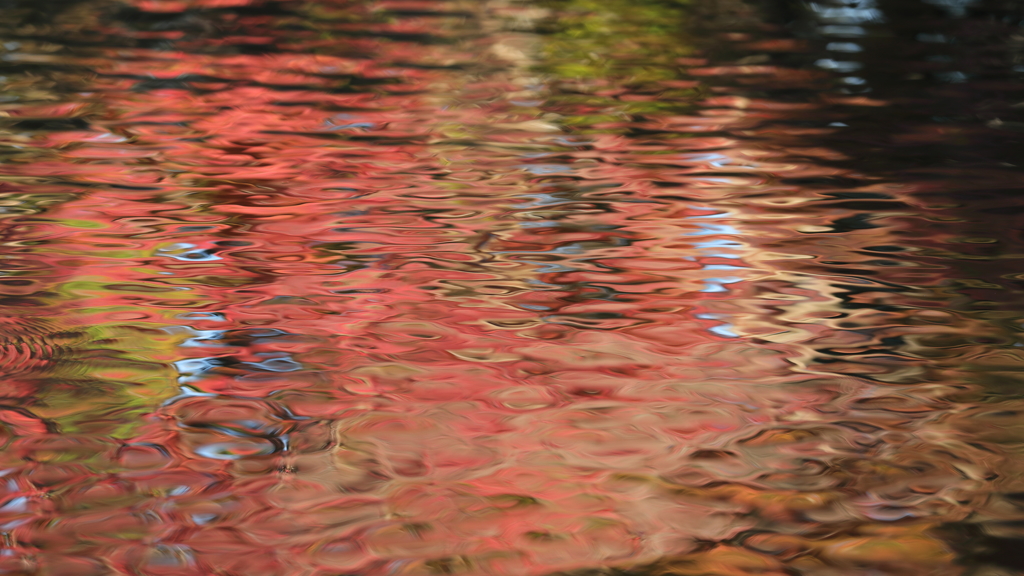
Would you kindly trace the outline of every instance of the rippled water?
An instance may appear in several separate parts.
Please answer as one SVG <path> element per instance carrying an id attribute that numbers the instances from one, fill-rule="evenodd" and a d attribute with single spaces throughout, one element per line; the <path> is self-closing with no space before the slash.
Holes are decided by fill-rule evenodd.
<path id="1" fill-rule="evenodd" d="M 1006 575 L 1024 571 L 1024 435 L 1023 270 L 1024 11 L 1016 2 L 950 0 L 752 1 L 504 0 L 6 0 L 0 3 L 0 373 L 0 575 L 116 575 L 572 574 L 779 575 Z"/>

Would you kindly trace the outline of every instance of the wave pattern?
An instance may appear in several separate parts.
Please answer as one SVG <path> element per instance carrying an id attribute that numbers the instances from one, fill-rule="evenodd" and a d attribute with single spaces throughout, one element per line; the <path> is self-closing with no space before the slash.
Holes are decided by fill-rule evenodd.
<path id="1" fill-rule="evenodd" d="M 935 3 L 925 18 L 900 6 L 812 4 L 783 29 L 745 2 L 649 3 L 296 0 L 63 0 L 46 9 L 21 0 L 1 3 L 0 186 L 0 366 L 6 378 L 0 402 L 0 572 L 7 574 L 136 575 L 544 574 L 553 572 L 703 575 L 961 574 L 969 565 L 1008 574 L 1022 518 L 1020 299 L 1019 171 L 1009 151 L 1019 138 L 1020 47 L 1006 10 L 1000 22 Z"/>

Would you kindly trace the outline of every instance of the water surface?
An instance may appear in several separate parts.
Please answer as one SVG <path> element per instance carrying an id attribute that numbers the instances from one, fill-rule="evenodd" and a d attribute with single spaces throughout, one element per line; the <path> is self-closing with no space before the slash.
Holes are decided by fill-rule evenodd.
<path id="1" fill-rule="evenodd" d="M 1024 130 L 1024 15 L 1014 3 L 892 0 L 814 3 L 633 1 L 71 0 L 48 2 L 0 2 L 0 309 L 0 477 L 0 573 L 16 575 L 538 575 L 558 572 L 701 575 L 999 575 L 1020 573 L 1024 497 L 1022 337 L 1021 134 Z"/>

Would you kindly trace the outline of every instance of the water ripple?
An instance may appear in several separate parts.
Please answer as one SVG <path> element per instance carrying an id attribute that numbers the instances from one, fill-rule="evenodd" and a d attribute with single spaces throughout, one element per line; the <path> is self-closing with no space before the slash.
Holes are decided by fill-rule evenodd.
<path id="1" fill-rule="evenodd" d="M 0 405 L 0 572 L 15 574 L 244 574 L 256 576 L 375 574 L 1010 574 L 1020 570 L 1021 342 L 1018 136 L 1021 119 L 1019 10 L 1000 2 L 721 2 L 318 0 L 65 0 L 46 7 L 19 1 L 0 4 L 0 366 L 6 377 Z"/>

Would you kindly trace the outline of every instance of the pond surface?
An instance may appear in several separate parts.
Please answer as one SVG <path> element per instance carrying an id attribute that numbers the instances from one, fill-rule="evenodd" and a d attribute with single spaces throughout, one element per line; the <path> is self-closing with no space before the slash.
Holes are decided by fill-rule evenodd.
<path id="1" fill-rule="evenodd" d="M 512 0 L 3 0 L 0 11 L 0 575 L 233 576 L 663 574 L 684 576 L 1006 575 L 1024 572 L 1024 171 L 1024 10 L 1001 0 L 726 1 Z"/>

